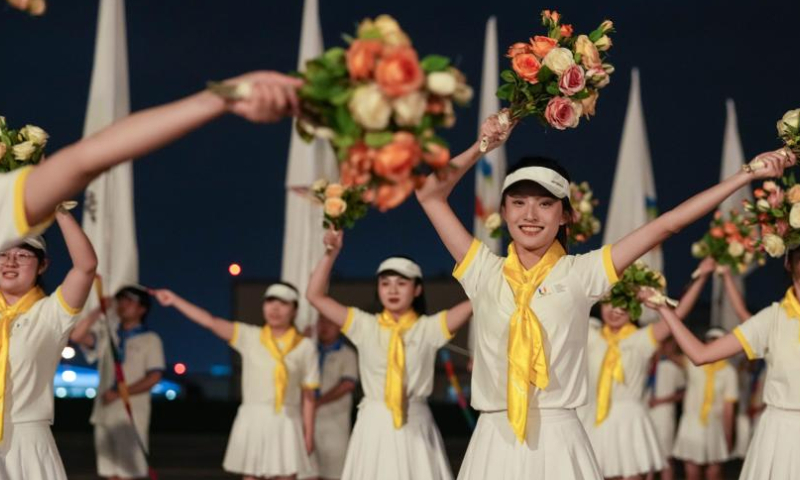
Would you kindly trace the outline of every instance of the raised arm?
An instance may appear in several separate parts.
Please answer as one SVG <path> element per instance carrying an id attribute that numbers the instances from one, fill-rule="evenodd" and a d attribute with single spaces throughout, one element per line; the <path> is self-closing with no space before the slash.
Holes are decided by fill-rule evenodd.
<path id="1" fill-rule="evenodd" d="M 728 358 L 742 351 L 743 348 L 737 338 L 732 334 L 728 334 L 708 344 L 701 342 L 682 322 L 675 313 L 673 309 L 667 306 L 650 306 L 658 311 L 662 319 L 668 326 L 677 343 L 693 364 L 701 365 Z"/>
<path id="2" fill-rule="evenodd" d="M 224 319 L 213 316 L 212 314 L 196 305 L 186 300 L 169 290 L 163 289 L 158 290 L 153 290 L 151 293 L 162 306 L 175 308 L 189 319 L 201 326 L 208 329 L 220 338 L 229 343 L 233 337 L 234 331 L 234 323 Z"/>
<path id="3" fill-rule="evenodd" d="M 472 236 L 457 217 L 448 202 L 448 197 L 456 185 L 484 154 L 480 152 L 480 142 L 476 141 L 467 150 L 451 160 L 452 168 L 443 176 L 429 175 L 422 187 L 417 190 L 416 195 L 419 202 L 428 217 L 448 250 L 455 260 L 460 263 L 466 255 L 473 240 Z M 481 128 L 480 138 L 485 137 L 489 140 L 488 152 L 502 145 L 510 132 L 510 126 L 502 126 L 496 114 L 486 120 Z"/>
<path id="4" fill-rule="evenodd" d="M 744 300 L 740 292 L 737 287 L 729 268 L 721 268 L 724 285 L 727 296 L 741 322 L 744 322 L 753 316 L 752 314 L 748 309 Z"/>
<path id="5" fill-rule="evenodd" d="M 679 303 L 675 310 L 675 314 L 681 319 L 685 319 L 694 307 L 709 277 L 716 269 L 716 263 L 710 256 L 701 261 L 696 271 L 698 276 L 692 278 L 691 283 L 681 298 Z"/>
<path id="6" fill-rule="evenodd" d="M 465 324 L 472 316 L 472 309 L 471 302 L 468 300 L 458 304 L 447 311 L 446 323 L 449 332 L 453 334 Z"/>
<path id="7" fill-rule="evenodd" d="M 93 246 L 78 223 L 69 212 L 59 207 L 56 216 L 56 220 L 62 232 L 73 266 L 66 276 L 60 288 L 62 297 L 71 308 L 82 309 L 92 288 L 96 273 L 98 261 Z"/>
<path id="8" fill-rule="evenodd" d="M 228 81 L 232 83 L 246 82 L 252 84 L 252 94 L 244 100 L 227 101 L 209 92 L 202 92 L 174 102 L 135 113 L 92 135 L 58 151 L 47 160 L 35 167 L 26 180 L 25 193 L 25 211 L 29 225 L 36 225 L 47 219 L 61 201 L 71 198 L 85 187 L 102 172 L 125 161 L 142 156 L 171 142 L 227 112 L 231 112 L 254 122 L 276 122 L 286 114 L 297 110 L 297 99 L 294 90 L 301 85 L 301 81 L 273 72 L 253 72 Z"/>
<path id="9" fill-rule="evenodd" d="M 95 344 L 95 336 L 90 332 L 93 326 L 101 316 L 102 311 L 100 307 L 97 307 L 80 319 L 70 334 L 70 341 L 81 345 L 88 348 L 94 348 Z M 110 305 L 114 298 L 104 298 L 102 301 L 109 305 Z"/>
<path id="10" fill-rule="evenodd" d="M 764 167 L 749 173 L 741 171 L 712 187 L 696 195 L 626 236 L 612 246 L 612 260 L 619 276 L 631 264 L 647 252 L 715 208 L 736 190 L 758 179 L 780 177 L 786 167 L 795 164 L 797 158 L 786 149 L 759 154 L 755 159 L 764 163 Z"/>
<path id="11" fill-rule="evenodd" d="M 343 232 L 330 230 L 325 233 L 324 241 L 327 249 L 325 255 L 321 258 L 310 277 L 306 293 L 306 298 L 319 313 L 340 327 L 343 327 L 347 319 L 348 312 L 346 307 L 328 295 L 329 280 L 334 263 L 340 252 L 343 244 Z"/>

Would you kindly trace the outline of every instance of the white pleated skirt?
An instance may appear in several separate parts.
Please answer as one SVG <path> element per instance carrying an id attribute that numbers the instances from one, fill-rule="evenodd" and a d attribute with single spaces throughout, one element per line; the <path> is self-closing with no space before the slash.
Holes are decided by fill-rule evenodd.
<path id="1" fill-rule="evenodd" d="M 595 406 L 589 407 L 592 415 L 586 415 L 584 426 L 589 437 L 602 473 L 605 478 L 616 477 L 625 477 L 663 470 L 665 463 L 665 455 L 660 445 L 657 434 L 646 407 L 638 400 L 613 400 L 608 416 L 599 426 L 595 424 Z"/>
<path id="2" fill-rule="evenodd" d="M 317 476 L 316 468 L 312 459 L 306 452 L 300 408 L 285 406 L 280 413 L 276 413 L 273 404 L 242 404 L 239 408 L 231 432 L 223 464 L 223 468 L 228 472 L 259 477 L 287 476 L 296 475 L 300 478 L 311 478 Z"/>
<path id="3" fill-rule="evenodd" d="M 459 473 L 458 480 L 528 480 L 533 479 L 598 480 L 603 478 L 587 435 L 575 411 L 571 409 L 543 409 L 529 411 L 526 440 L 523 444 L 518 441 L 509 424 L 506 411 L 484 412 L 480 415 Z"/>
<path id="4" fill-rule="evenodd" d="M 15 424 L 6 421 L 4 428 L 4 437 L 0 447 L 0 479 L 17 480 L 68 480 L 48 422 L 47 421 Z"/>
<path id="5" fill-rule="evenodd" d="M 315 449 L 314 454 L 317 464 L 319 477 L 325 479 L 339 479 L 342 475 L 350 437 L 350 413 L 346 412 L 327 415 L 320 415 L 319 409 L 315 422 Z"/>
<path id="6" fill-rule="evenodd" d="M 666 458 L 670 458 L 672 454 L 677 426 L 676 415 L 674 405 L 659 405 L 649 410 L 649 414 L 656 432 L 661 449 Z"/>
<path id="7" fill-rule="evenodd" d="M 800 411 L 779 409 L 774 407 L 768 406 L 759 420 L 744 462 L 740 476 L 740 480 L 784 480 L 800 478 Z"/>
<path id="8" fill-rule="evenodd" d="M 707 426 L 701 423 L 699 414 L 695 412 L 684 412 L 681 418 L 673 450 L 673 456 L 677 459 L 703 465 L 725 462 L 730 459 L 730 452 L 726 442 L 723 423 L 720 416 L 710 415 Z"/>
<path id="9" fill-rule="evenodd" d="M 394 428 L 392 415 L 383 401 L 373 400 L 365 398 L 358 407 L 358 414 L 347 451 L 342 480 L 452 480 L 453 476 L 447 457 L 443 441 L 427 403 L 421 400 L 409 402 L 406 425 L 399 429 Z"/>

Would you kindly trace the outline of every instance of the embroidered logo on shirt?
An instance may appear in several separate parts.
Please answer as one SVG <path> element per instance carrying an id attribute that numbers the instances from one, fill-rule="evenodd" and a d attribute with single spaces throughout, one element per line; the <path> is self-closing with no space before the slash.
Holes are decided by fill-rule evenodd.
<path id="1" fill-rule="evenodd" d="M 540 297 L 548 296 L 552 294 L 563 293 L 566 291 L 566 287 L 562 284 L 558 283 L 549 287 L 541 286 L 538 288 L 537 292 Z"/>

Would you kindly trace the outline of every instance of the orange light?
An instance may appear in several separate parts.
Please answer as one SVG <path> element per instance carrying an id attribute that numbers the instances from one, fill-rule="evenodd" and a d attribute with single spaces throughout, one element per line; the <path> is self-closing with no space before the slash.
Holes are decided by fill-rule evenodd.
<path id="1" fill-rule="evenodd" d="M 178 375 L 182 375 L 186 373 L 187 369 L 186 365 L 182 363 L 176 363 L 174 366 L 174 372 Z"/>
<path id="2" fill-rule="evenodd" d="M 229 273 L 233 276 L 237 276 L 242 273 L 242 269 L 240 265 L 236 263 L 234 263 L 229 266 Z"/>

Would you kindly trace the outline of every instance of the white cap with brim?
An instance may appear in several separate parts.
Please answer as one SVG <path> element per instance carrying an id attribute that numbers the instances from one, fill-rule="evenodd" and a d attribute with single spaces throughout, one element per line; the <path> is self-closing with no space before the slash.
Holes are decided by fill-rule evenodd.
<path id="1" fill-rule="evenodd" d="M 718 327 L 714 327 L 710 329 L 705 333 L 705 340 L 715 340 L 722 337 L 728 333 L 723 329 Z"/>
<path id="2" fill-rule="evenodd" d="M 267 288 L 264 294 L 264 299 L 271 298 L 275 298 L 287 302 L 298 302 L 299 298 L 298 294 L 295 290 L 288 286 L 283 284 L 273 284 Z"/>
<path id="3" fill-rule="evenodd" d="M 47 245 L 45 239 L 41 236 L 34 236 L 26 237 L 20 240 L 15 246 L 27 245 L 33 248 L 41 251 L 47 254 Z"/>
<path id="4" fill-rule="evenodd" d="M 389 271 L 393 271 L 408 278 L 412 279 L 417 278 L 422 279 L 422 272 L 420 266 L 414 262 L 408 259 L 400 257 L 390 257 L 382 262 L 379 266 L 376 273 L 378 275 Z"/>
<path id="5" fill-rule="evenodd" d="M 562 199 L 569 196 L 569 182 L 561 175 L 557 172 L 549 168 L 541 167 L 524 167 L 506 176 L 502 190 L 503 193 L 511 186 L 516 183 L 523 181 L 531 181 L 540 185 L 557 198 Z"/>

